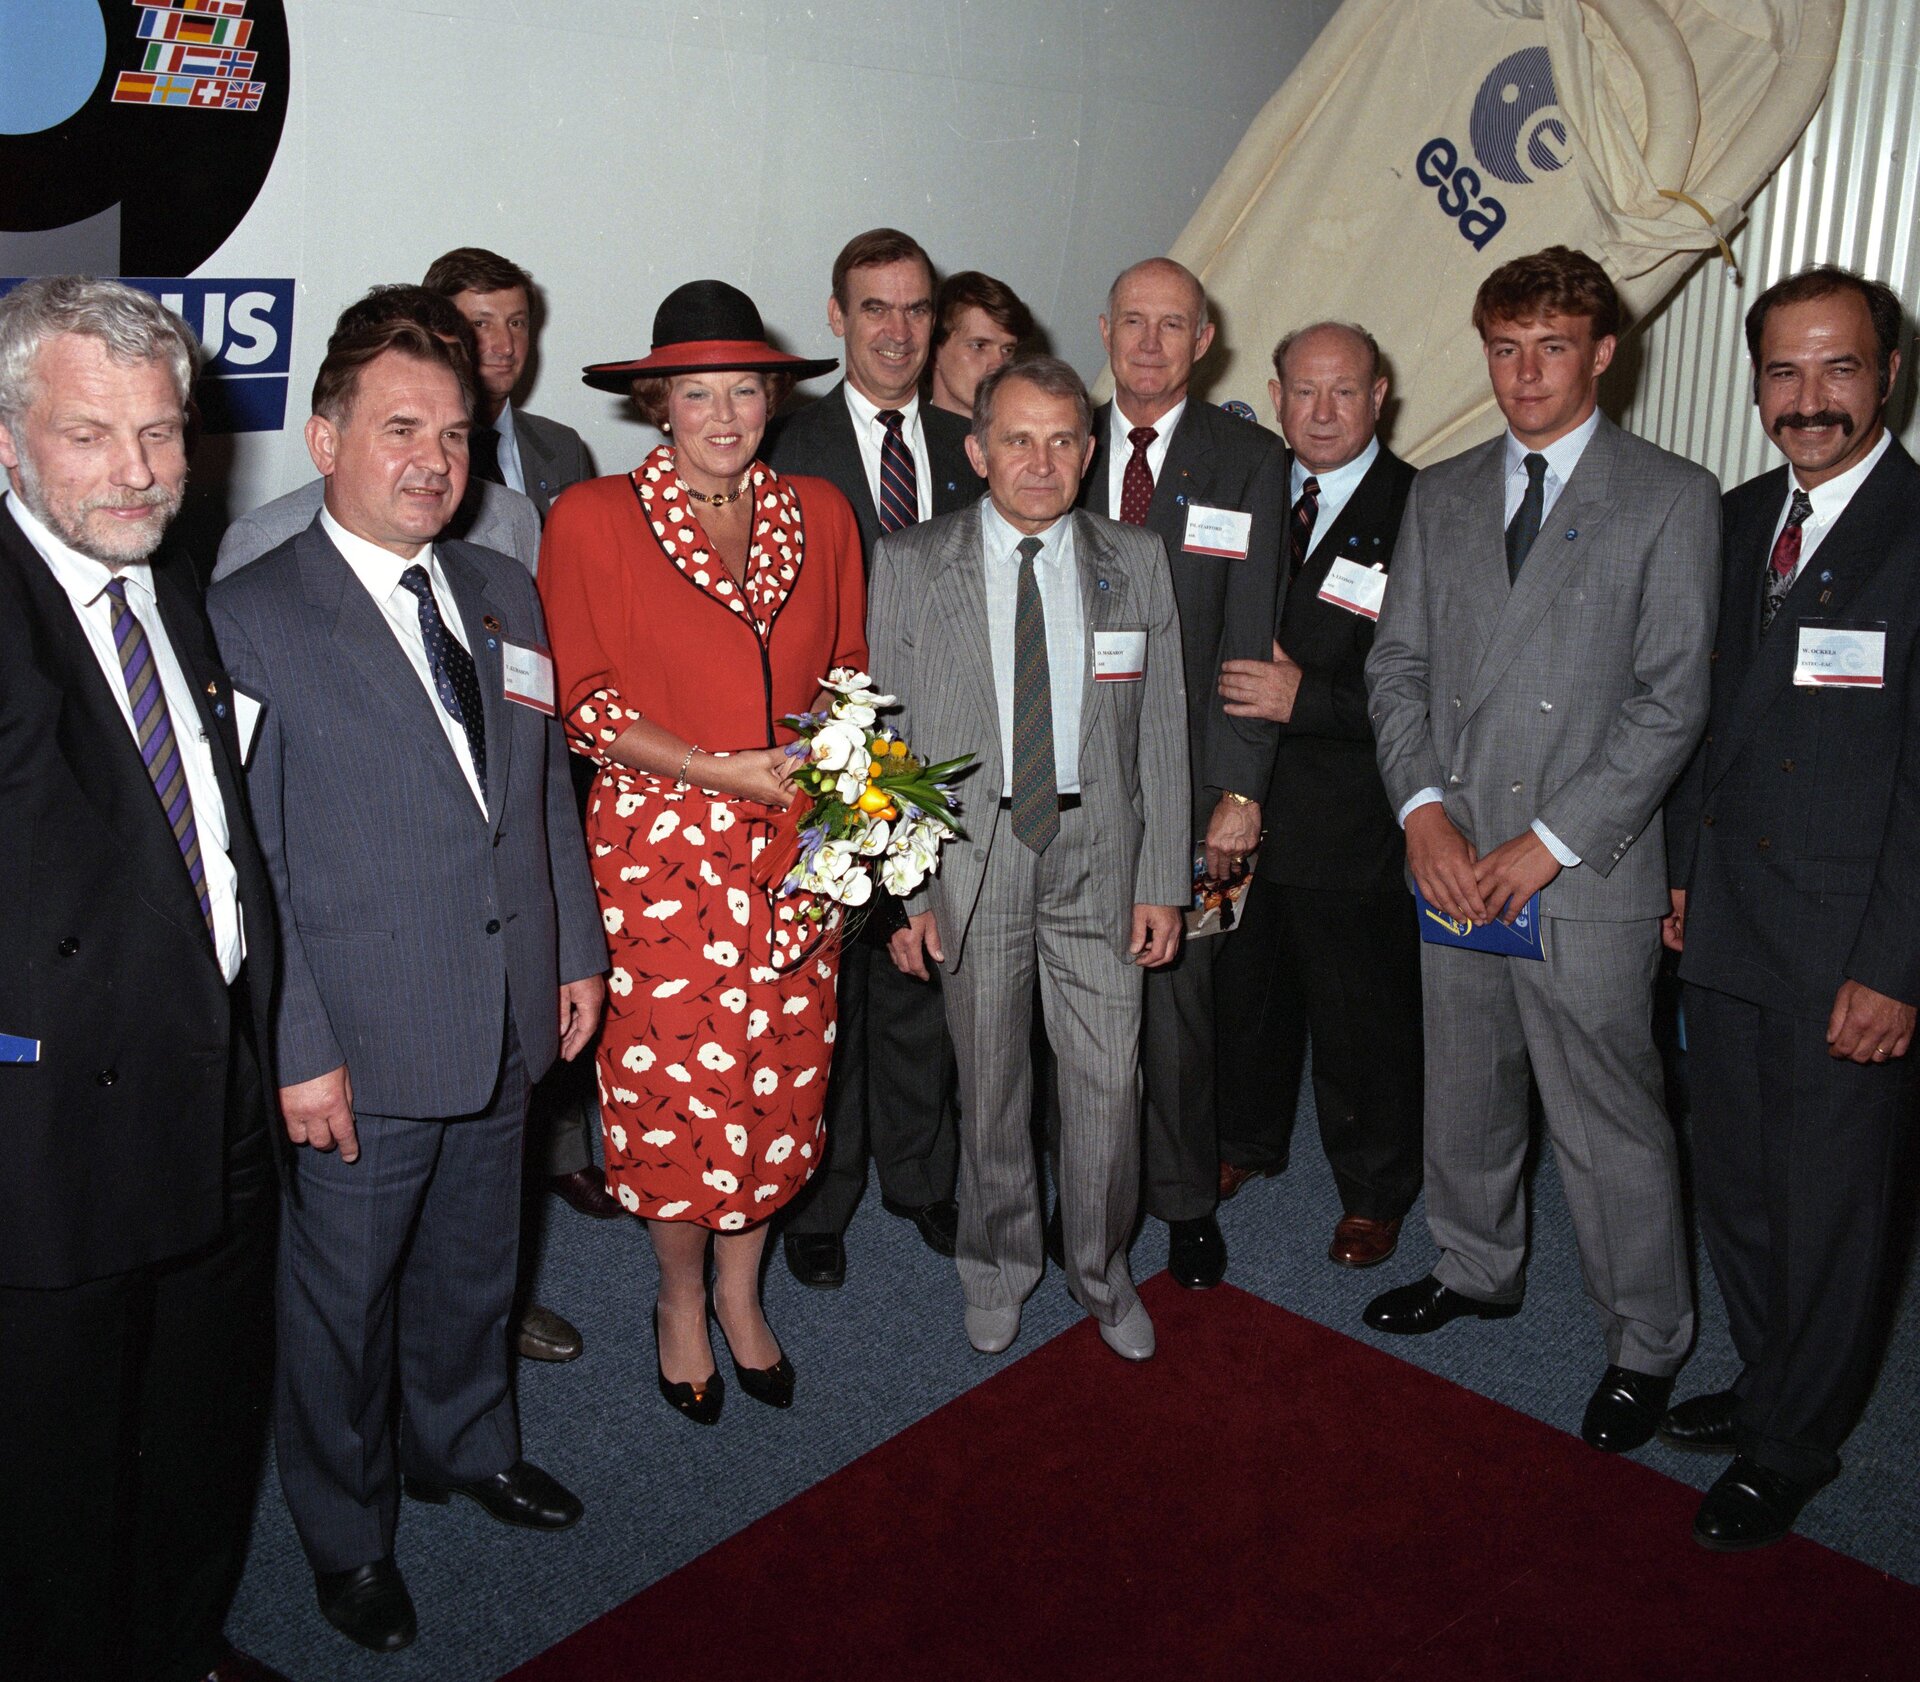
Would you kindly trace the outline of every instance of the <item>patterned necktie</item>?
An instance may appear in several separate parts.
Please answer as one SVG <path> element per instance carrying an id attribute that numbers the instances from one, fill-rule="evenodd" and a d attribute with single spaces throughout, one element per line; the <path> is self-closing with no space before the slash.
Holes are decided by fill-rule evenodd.
<path id="1" fill-rule="evenodd" d="M 1804 524 L 1813 511 L 1810 496 L 1797 487 L 1793 492 L 1786 521 L 1772 549 L 1761 609 L 1761 629 L 1763 636 L 1769 628 L 1791 586 L 1800 560 Z"/>
<path id="2" fill-rule="evenodd" d="M 502 485 L 505 481 L 499 458 L 501 435 L 490 426 L 475 425 L 469 433 L 469 475 Z"/>
<path id="3" fill-rule="evenodd" d="M 1506 529 L 1506 552 L 1510 583 L 1515 582 L 1539 533 L 1543 518 L 1544 500 L 1544 480 L 1547 467 L 1546 457 L 1530 451 L 1522 460 L 1527 476 L 1527 485 L 1513 520 Z"/>
<path id="4" fill-rule="evenodd" d="M 1292 510 L 1290 526 L 1290 582 L 1299 576 L 1309 550 L 1317 517 L 1319 490 L 1317 477 L 1307 476 L 1303 482 L 1302 491 Z"/>
<path id="5" fill-rule="evenodd" d="M 903 436 L 904 414 L 897 410 L 880 410 L 877 416 L 886 428 L 881 451 L 880 495 L 878 512 L 881 533 L 889 534 L 916 523 L 919 519 L 916 464 Z"/>
<path id="6" fill-rule="evenodd" d="M 110 600 L 111 628 L 127 692 L 140 754 L 182 856 L 211 939 L 215 937 L 211 904 L 184 764 L 149 641 L 140 622 L 127 603 L 125 581 L 117 576 L 105 587 Z"/>
<path id="7" fill-rule="evenodd" d="M 487 787 L 484 713 L 475 664 L 469 652 L 448 629 L 440 613 L 425 567 L 418 563 L 407 566 L 398 583 L 417 598 L 420 627 L 436 692 L 447 712 L 463 727 L 468 741 L 476 779 L 483 793 Z"/>
<path id="8" fill-rule="evenodd" d="M 1158 436 L 1154 428 L 1136 427 L 1129 431 L 1128 438 L 1133 447 L 1133 453 L 1124 469 L 1119 517 L 1121 521 L 1138 526 L 1145 525 L 1154 490 L 1154 481 L 1148 458 L 1148 449 Z"/>
<path id="9" fill-rule="evenodd" d="M 1021 561 L 1016 590 L 1013 730 L 1011 780 L 1012 826 L 1014 836 L 1036 854 L 1042 853 L 1059 832 L 1059 809 L 1052 723 L 1052 702 L 1044 610 L 1033 564 L 1043 545 L 1039 538 L 1028 536 L 1017 545 Z"/>

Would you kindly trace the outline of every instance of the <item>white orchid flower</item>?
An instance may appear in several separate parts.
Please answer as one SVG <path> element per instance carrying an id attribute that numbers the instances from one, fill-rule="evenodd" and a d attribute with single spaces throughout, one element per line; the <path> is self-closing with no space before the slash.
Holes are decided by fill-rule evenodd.
<path id="1" fill-rule="evenodd" d="M 897 855 L 886 858 L 881 867 L 881 881 L 887 891 L 898 897 L 909 896 L 921 886 L 925 878 L 925 872 L 912 858 Z"/>
<path id="2" fill-rule="evenodd" d="M 866 857 L 878 857 L 886 853 L 889 844 L 891 829 L 887 819 L 873 819 L 853 839 L 859 855 Z"/>
<path id="3" fill-rule="evenodd" d="M 814 764 L 827 771 L 841 771 L 857 765 L 864 785 L 864 776 L 867 760 L 867 745 L 864 731 L 850 724 L 831 721 L 819 729 L 810 742 L 810 758 Z"/>
<path id="4" fill-rule="evenodd" d="M 871 898 L 873 891 L 872 879 L 863 869 L 849 872 L 834 884 L 833 895 L 839 902 L 850 907 L 855 907 L 865 904 Z"/>

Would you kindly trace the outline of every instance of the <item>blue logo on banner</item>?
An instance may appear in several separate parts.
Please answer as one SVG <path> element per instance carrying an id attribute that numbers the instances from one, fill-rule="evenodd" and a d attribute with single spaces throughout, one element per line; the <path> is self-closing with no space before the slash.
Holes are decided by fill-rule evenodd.
<path id="1" fill-rule="evenodd" d="M 284 427 L 289 387 L 295 283 L 292 279 L 248 279 L 123 277 L 126 284 L 151 293 L 182 317 L 199 338 L 206 358 L 196 394 L 206 432 L 212 433 L 275 431 Z M 0 296 L 22 283 L 19 278 L 0 279 Z"/>
<path id="2" fill-rule="evenodd" d="M 1527 184 L 1535 178 L 1526 171 L 1529 163 L 1536 172 L 1547 173 L 1566 167 L 1568 132 L 1558 113 L 1558 98 L 1547 48 L 1535 46 L 1517 52 L 1500 62 L 1481 84 L 1470 116 L 1470 136 L 1474 154 L 1490 175 L 1511 185 Z"/>

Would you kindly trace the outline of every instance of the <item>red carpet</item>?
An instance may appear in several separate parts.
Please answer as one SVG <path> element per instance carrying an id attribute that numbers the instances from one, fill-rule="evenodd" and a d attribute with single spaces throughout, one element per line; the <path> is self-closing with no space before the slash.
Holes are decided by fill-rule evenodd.
<path id="1" fill-rule="evenodd" d="M 513 1673 L 511 1682 L 612 1682 L 616 1679 L 1047 1679 L 1284 1678 L 1291 1682 L 1453 1682 L 1601 1678 L 1608 1682 L 1920 1677 L 1920 1591 L 1798 1537 L 1751 1556 L 1711 1557 L 1689 1539 L 1696 1494 L 1637 1463 L 1597 1455 L 1577 1439 L 1235 1289 L 1185 1294 L 1160 1275 L 1145 1287 L 1164 1353 L 1138 1369 L 1121 1364 L 1085 1323 L 1045 1345 Z"/>

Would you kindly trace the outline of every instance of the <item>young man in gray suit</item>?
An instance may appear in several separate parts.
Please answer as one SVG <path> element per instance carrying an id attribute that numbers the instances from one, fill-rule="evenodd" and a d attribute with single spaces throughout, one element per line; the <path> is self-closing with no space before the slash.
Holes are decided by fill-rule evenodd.
<path id="1" fill-rule="evenodd" d="M 1524 1287 L 1530 1064 L 1572 1216 L 1587 1290 L 1602 1316 L 1609 1363 L 1586 1409 L 1582 1436 L 1597 1449 L 1624 1452 L 1651 1437 L 1693 1337 L 1694 1316 L 1673 1135 L 1651 1032 L 1651 994 L 1669 892 L 1660 806 L 1703 731 L 1718 588 L 1718 491 L 1711 474 L 1618 430 L 1597 409 L 1597 385 L 1614 352 L 1622 312 L 1611 280 L 1586 254 L 1555 246 L 1501 267 L 1482 285 L 1473 310 L 1506 434 L 1421 472 L 1410 491 L 1367 676 L 1381 772 L 1406 836 L 1409 871 L 1421 894 L 1449 919 L 1510 922 L 1538 893 L 1539 960 L 1428 943 L 1422 953 L 1426 1065 L 1425 1209 L 1439 1258 L 1430 1276 L 1375 1298 L 1364 1319 L 1384 1333 L 1425 1334 L 1464 1314 L 1491 1319 L 1516 1313 Z"/>
<path id="2" fill-rule="evenodd" d="M 1080 378 L 1062 362 L 1039 357 L 995 371 L 980 382 L 968 451 L 990 494 L 968 509 L 881 540 L 870 573 L 869 637 L 874 676 L 904 703 L 900 724 L 916 751 L 932 761 L 974 752 L 961 836 L 947 842 L 937 874 L 906 902 L 910 923 L 891 937 L 893 962 L 916 977 L 938 964 L 959 1067 L 961 1102 L 957 1253 L 969 1340 L 984 1354 L 1008 1349 L 1043 1268 L 1042 1203 L 1031 1131 L 1031 1025 L 1036 979 L 1061 1080 L 1060 1177 L 1068 1286 L 1115 1352 L 1137 1361 L 1154 1353 L 1153 1324 L 1134 1290 L 1126 1254 L 1137 1203 L 1142 977 L 1176 955 L 1190 886 L 1186 720 L 1179 628 L 1165 553 L 1157 537 L 1072 508 L 1092 450 L 1090 407 Z"/>
<path id="3" fill-rule="evenodd" d="M 505 1523 L 554 1530 L 579 1518 L 581 1503 L 520 1453 L 506 1338 L 516 1270 L 523 1124 L 532 1083 L 591 1039 L 601 1013 L 606 950 L 557 724 L 543 622 L 531 580 L 505 556 L 437 536 L 464 489 L 469 400 L 458 352 L 410 321 L 334 337 L 316 382 L 306 442 L 327 485 L 325 506 L 309 530 L 211 590 L 208 609 L 237 690 L 256 700 L 247 781 L 282 935 L 273 1031 L 281 1111 L 295 1149 L 279 1261 L 278 1464 L 289 1508 L 314 1570 L 322 1613 L 359 1644 L 385 1652 L 412 1641 L 416 1617 L 392 1555 L 399 1489 L 433 1503 L 459 1492 Z"/>
<path id="4" fill-rule="evenodd" d="M 1168 554 L 1179 613 L 1189 708 L 1190 856 L 1204 849 L 1208 874 L 1225 878 L 1255 846 L 1280 730 L 1269 718 L 1228 714 L 1217 683 L 1225 661 L 1266 659 L 1281 593 L 1280 546 L 1288 521 L 1288 470 L 1280 440 L 1264 428 L 1191 396 L 1189 381 L 1215 338 L 1203 288 L 1189 270 L 1167 258 L 1136 263 L 1113 281 L 1100 327 L 1115 385 L 1115 399 L 1094 415 L 1099 466 L 1082 481 L 1081 506 L 1158 533 Z M 1222 1178 L 1215 1085 L 1215 1016 L 1212 974 L 1220 940 L 1190 942 L 1174 963 L 1147 980 L 1143 1050 L 1145 1109 L 1143 1200 L 1146 1212 L 1168 1224 L 1168 1272 L 1185 1287 L 1207 1289 L 1223 1278 L 1227 1256 L 1215 1213 Z"/>
<path id="5" fill-rule="evenodd" d="M 451 300 L 473 328 L 477 342 L 476 374 L 480 400 L 471 442 L 471 471 L 476 477 L 501 483 L 531 499 L 543 522 L 552 502 L 566 487 L 592 476 L 591 460 L 577 430 L 515 406 L 512 396 L 524 379 L 534 349 L 536 289 L 530 275 L 518 265 L 485 248 L 469 247 L 446 252 L 429 266 L 422 283 L 425 288 Z"/>

